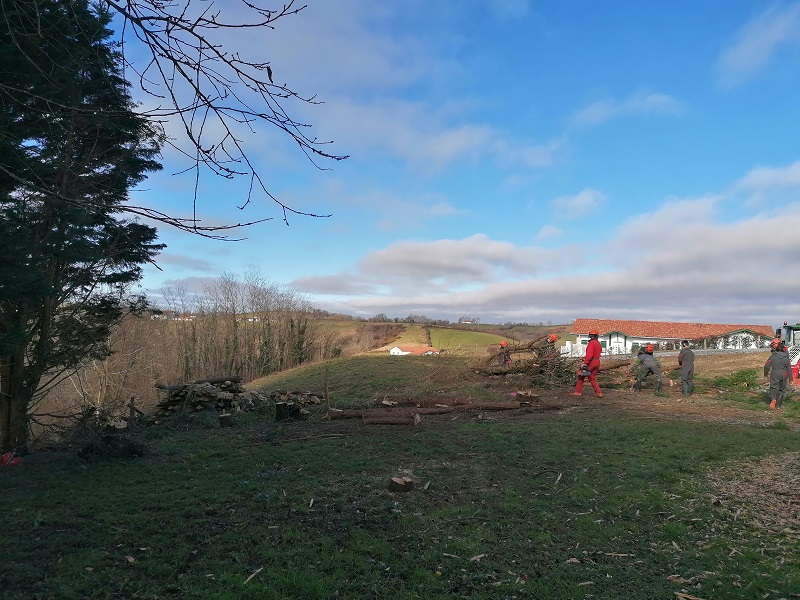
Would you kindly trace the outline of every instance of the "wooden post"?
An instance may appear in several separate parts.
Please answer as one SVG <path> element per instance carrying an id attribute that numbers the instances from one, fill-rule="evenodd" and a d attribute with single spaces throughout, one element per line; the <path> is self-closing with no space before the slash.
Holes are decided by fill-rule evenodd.
<path id="1" fill-rule="evenodd" d="M 328 382 L 329 370 L 327 365 L 325 369 L 324 380 L 324 395 L 326 403 L 327 408 L 328 412 L 330 410 L 330 406 L 329 387 Z"/>

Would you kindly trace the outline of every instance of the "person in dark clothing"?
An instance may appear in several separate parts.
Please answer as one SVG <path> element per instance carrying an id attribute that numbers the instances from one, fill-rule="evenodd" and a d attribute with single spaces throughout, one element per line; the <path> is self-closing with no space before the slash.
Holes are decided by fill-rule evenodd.
<path id="1" fill-rule="evenodd" d="M 764 377 L 769 376 L 769 387 L 770 409 L 781 408 L 786 395 L 787 382 L 793 379 L 789 355 L 783 342 L 776 338 L 771 341 L 772 348 L 770 356 L 766 361 L 764 365 Z"/>
<path id="2" fill-rule="evenodd" d="M 653 355 L 654 347 L 652 343 L 648 343 L 645 347 L 645 352 L 639 356 L 637 363 L 637 374 L 635 387 L 636 391 L 641 391 L 643 381 L 652 373 L 655 379 L 654 391 L 658 392 L 661 388 L 661 370 L 656 360 Z"/>
<path id="3" fill-rule="evenodd" d="M 692 394 L 693 390 L 694 360 L 694 353 L 689 347 L 689 342 L 685 340 L 681 342 L 681 349 L 678 356 L 678 363 L 680 367 L 681 377 L 681 386 L 683 396 L 688 396 Z"/>

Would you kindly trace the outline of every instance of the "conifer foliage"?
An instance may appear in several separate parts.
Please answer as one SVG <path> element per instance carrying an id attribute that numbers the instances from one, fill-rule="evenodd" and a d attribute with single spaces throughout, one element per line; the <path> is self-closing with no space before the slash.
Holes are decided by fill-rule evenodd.
<path id="1" fill-rule="evenodd" d="M 122 72 L 121 56 L 113 40 L 108 11 L 85 0 L 39 0 L 31 2 L 0 1 L 0 177 L 0 235 L 4 255 L 0 261 L 0 451 L 26 444 L 31 410 L 50 384 L 88 359 L 107 357 L 109 332 L 125 313 L 144 309 L 144 299 L 130 296 L 131 285 L 141 278 L 141 265 L 153 260 L 163 245 L 156 243 L 156 228 L 130 219 L 125 210 L 130 188 L 161 167 L 158 160 L 162 137 L 152 123 L 137 113 Z"/>

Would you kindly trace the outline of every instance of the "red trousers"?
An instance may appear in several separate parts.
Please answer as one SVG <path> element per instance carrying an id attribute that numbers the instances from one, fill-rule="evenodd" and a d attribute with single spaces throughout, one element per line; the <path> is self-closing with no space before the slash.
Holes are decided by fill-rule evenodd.
<path id="1" fill-rule="evenodd" d="M 601 391 L 596 379 L 597 374 L 599 370 L 599 362 L 592 361 L 596 363 L 589 366 L 589 373 L 588 379 L 595 393 L 600 395 Z M 575 393 L 582 393 L 585 376 L 579 374 L 575 389 Z"/>

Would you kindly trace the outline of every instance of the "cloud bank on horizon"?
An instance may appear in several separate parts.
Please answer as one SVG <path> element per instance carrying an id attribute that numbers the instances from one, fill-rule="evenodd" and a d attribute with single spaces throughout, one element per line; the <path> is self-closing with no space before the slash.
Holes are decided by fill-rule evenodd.
<path id="1" fill-rule="evenodd" d="M 299 119 L 312 123 L 316 137 L 334 140 L 333 149 L 352 158 L 319 171 L 275 132 L 260 131 L 248 142 L 273 194 L 295 209 L 333 216 L 326 218 L 293 218 L 287 228 L 268 199 L 257 199 L 239 216 L 241 186 L 205 180 L 198 207 L 208 222 L 276 217 L 247 231 L 244 242 L 216 242 L 161 228 L 162 240 L 169 245 L 158 262 L 162 270 L 148 268 L 143 285 L 155 297 L 164 286 L 182 285 L 195 290 L 216 277 L 257 267 L 271 280 L 298 290 L 323 309 L 363 316 L 417 314 L 454 320 L 466 315 L 488 322 L 569 322 L 578 317 L 765 324 L 800 321 L 800 278 L 793 276 L 800 252 L 800 123 L 796 117 L 800 72 L 800 1 L 761 5 L 741 0 L 712 0 L 698 5 L 608 2 L 570 10 L 568 3 L 526 0 L 443 0 L 432 5 L 421 1 L 307 0 L 307 8 L 274 30 L 232 41 L 270 61 L 276 76 L 296 89 L 317 93 L 323 105 L 295 106 Z M 163 211 L 190 209 L 194 183 L 168 174 L 180 170 L 177 157 L 165 156 L 165 172 L 150 179 L 136 199 Z M 217 0 L 214 6 L 233 17 L 240 6 L 236 0 Z"/>

